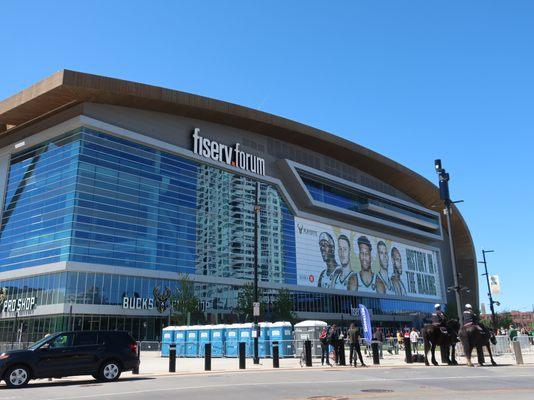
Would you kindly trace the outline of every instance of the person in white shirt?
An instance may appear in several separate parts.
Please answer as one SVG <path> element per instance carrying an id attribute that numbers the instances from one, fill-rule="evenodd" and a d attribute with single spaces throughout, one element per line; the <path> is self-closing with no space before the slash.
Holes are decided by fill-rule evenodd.
<path id="1" fill-rule="evenodd" d="M 416 354 L 418 353 L 418 345 L 419 335 L 414 326 L 410 334 L 410 340 L 412 347 L 412 352 Z"/>

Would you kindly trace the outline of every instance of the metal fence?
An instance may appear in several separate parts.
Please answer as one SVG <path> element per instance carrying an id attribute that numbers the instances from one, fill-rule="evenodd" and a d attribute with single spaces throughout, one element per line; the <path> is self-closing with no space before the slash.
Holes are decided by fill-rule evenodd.
<path id="1" fill-rule="evenodd" d="M 33 343 L 34 342 L 0 342 L 0 353 L 3 352 L 13 350 L 18 350 L 27 348 L 27 347 Z"/>

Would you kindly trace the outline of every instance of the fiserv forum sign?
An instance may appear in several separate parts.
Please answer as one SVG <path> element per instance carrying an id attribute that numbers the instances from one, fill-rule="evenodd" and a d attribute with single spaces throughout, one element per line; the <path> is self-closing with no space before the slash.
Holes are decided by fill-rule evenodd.
<path id="1" fill-rule="evenodd" d="M 193 137 L 193 149 L 194 153 L 206 158 L 209 158 L 215 161 L 221 162 L 248 171 L 261 175 L 265 175 L 265 159 L 250 154 L 240 150 L 240 144 L 236 143 L 234 147 L 229 146 L 203 137 L 199 135 L 200 129 L 195 127 L 192 137 Z"/>

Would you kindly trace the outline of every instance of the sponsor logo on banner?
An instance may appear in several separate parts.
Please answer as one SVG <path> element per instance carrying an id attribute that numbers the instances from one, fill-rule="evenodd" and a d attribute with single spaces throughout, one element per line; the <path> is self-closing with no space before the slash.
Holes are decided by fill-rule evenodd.
<path id="1" fill-rule="evenodd" d="M 433 300 L 440 300 L 443 296 L 441 285 L 441 270 L 439 252 L 359 232 L 296 217 L 295 222 L 295 236 L 298 285 L 367 293 L 376 293 L 384 296 L 411 297 Z"/>
<path id="2" fill-rule="evenodd" d="M 203 157 L 207 158 L 251 172 L 261 175 L 265 175 L 265 161 L 263 158 L 247 153 L 240 149 L 240 144 L 236 143 L 233 147 L 223 144 L 221 144 L 213 140 L 200 136 L 200 128 L 195 128 L 192 136 L 193 138 L 193 152 Z"/>

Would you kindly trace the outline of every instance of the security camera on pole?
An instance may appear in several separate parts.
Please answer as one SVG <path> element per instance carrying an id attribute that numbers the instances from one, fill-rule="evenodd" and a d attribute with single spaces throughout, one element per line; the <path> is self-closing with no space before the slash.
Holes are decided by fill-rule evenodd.
<path id="1" fill-rule="evenodd" d="M 440 159 L 435 159 L 435 169 L 439 177 L 439 181 L 440 197 L 444 202 L 445 207 L 444 212 L 446 216 L 451 257 L 451 261 L 453 274 L 453 280 L 454 286 L 448 288 L 448 291 L 454 290 L 457 307 L 457 312 L 459 321 L 462 322 L 462 309 L 460 295 L 461 290 L 468 290 L 468 288 L 460 286 L 458 282 L 458 275 L 456 264 L 456 260 L 452 234 L 452 220 L 451 216 L 452 210 L 452 204 L 462 202 L 464 200 L 456 201 L 451 201 L 449 193 L 449 188 L 448 183 L 450 179 L 449 175 L 443 167 Z"/>

